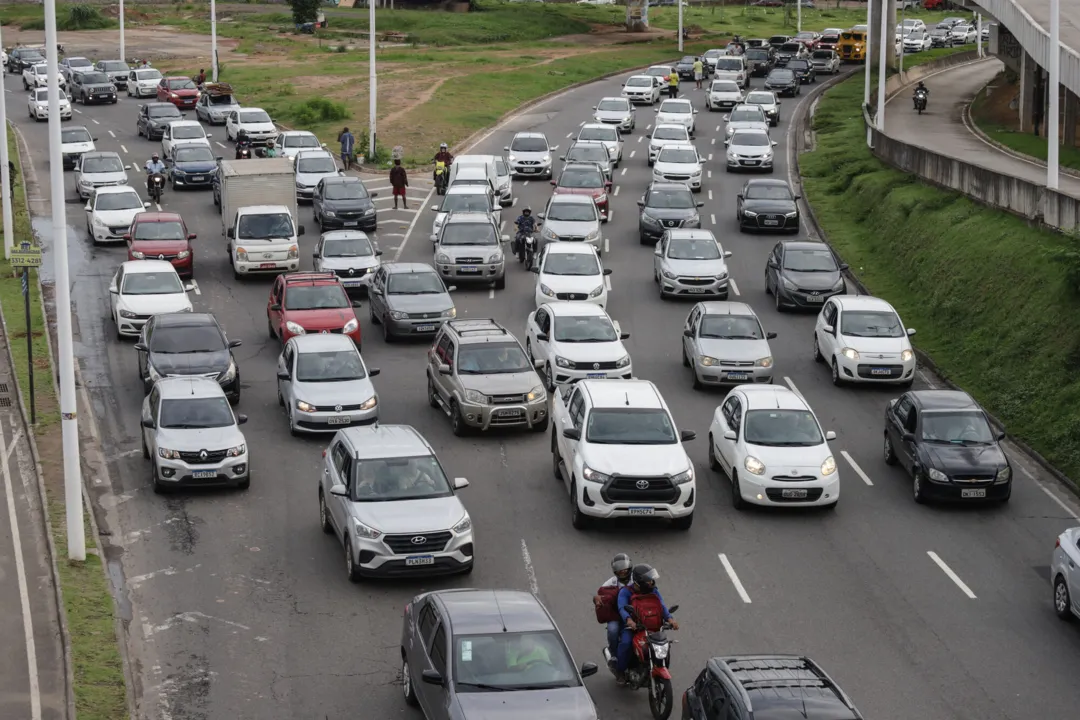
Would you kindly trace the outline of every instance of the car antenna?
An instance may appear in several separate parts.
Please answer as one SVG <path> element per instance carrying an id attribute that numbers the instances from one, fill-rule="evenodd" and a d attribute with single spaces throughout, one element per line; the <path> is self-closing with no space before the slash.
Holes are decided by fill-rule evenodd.
<path id="1" fill-rule="evenodd" d="M 629 400 L 628 393 L 625 393 L 625 405 L 628 406 L 631 404 Z"/>
<path id="2" fill-rule="evenodd" d="M 508 632 L 498 599 L 496 591 L 492 589 L 493 598 L 499 613 L 499 620 L 502 627 L 503 633 Z"/>

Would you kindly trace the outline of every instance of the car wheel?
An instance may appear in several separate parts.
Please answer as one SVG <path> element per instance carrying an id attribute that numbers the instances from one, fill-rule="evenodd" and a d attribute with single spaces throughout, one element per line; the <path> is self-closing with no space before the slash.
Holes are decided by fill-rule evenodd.
<path id="1" fill-rule="evenodd" d="M 545 365 L 544 374 L 546 381 L 547 388 L 549 393 L 555 393 L 555 382 L 554 378 L 555 376 L 552 368 L 550 362 Z"/>
<path id="2" fill-rule="evenodd" d="M 267 327 L 268 337 L 271 339 L 277 339 L 277 335 L 271 323 L 269 316 L 268 315 L 267 322 Z"/>
<path id="3" fill-rule="evenodd" d="M 582 513 L 576 498 L 576 480 L 571 485 L 570 497 L 571 505 L 571 518 L 572 526 L 578 530 L 583 530 L 589 527 L 589 517 Z"/>
<path id="4" fill-rule="evenodd" d="M 769 276 L 766 272 L 765 277 L 764 290 L 766 295 L 771 295 L 772 293 L 771 287 L 769 281 Z"/>
<path id="5" fill-rule="evenodd" d="M 658 289 L 659 297 L 662 301 L 666 301 L 667 297 L 664 291 L 662 281 L 658 283 Z"/>
<path id="6" fill-rule="evenodd" d="M 562 479 L 560 469 L 561 459 L 558 447 L 557 438 L 557 428 L 553 428 L 551 434 L 551 447 L 553 471 L 553 475 L 555 479 L 561 481 Z"/>
<path id="7" fill-rule="evenodd" d="M 382 323 L 382 334 L 384 342 L 388 344 L 394 342 L 394 336 L 390 328 L 389 323 Z"/>
<path id="8" fill-rule="evenodd" d="M 723 468 L 715 454 L 715 448 L 713 436 L 711 432 L 708 437 L 709 444 L 708 455 L 709 467 L 714 471 L 721 472 Z"/>
<path id="9" fill-rule="evenodd" d="M 249 469 L 249 476 L 243 480 L 239 481 L 236 486 L 239 490 L 246 490 L 250 488 L 251 482 L 250 473 Z"/>
<path id="10" fill-rule="evenodd" d="M 282 394 L 280 390 L 280 383 L 279 388 L 277 392 L 277 400 L 280 407 L 285 407 L 285 402 Z"/>
<path id="11" fill-rule="evenodd" d="M 889 437 L 887 431 L 884 436 L 883 449 L 883 454 L 885 465 L 894 465 L 897 463 L 897 459 Z"/>
<path id="12" fill-rule="evenodd" d="M 142 454 L 145 459 L 149 459 L 151 456 L 147 445 L 145 440 L 145 436 L 141 434 L 141 446 Z"/>
<path id="13" fill-rule="evenodd" d="M 469 429 L 462 414 L 460 407 L 456 401 L 451 401 L 450 414 L 451 428 L 454 435 L 460 437 L 467 435 Z"/>
<path id="14" fill-rule="evenodd" d="M 288 426 L 290 435 L 294 437 L 299 437 L 300 433 L 295 421 L 295 419 L 291 408 L 286 408 Z"/>
<path id="15" fill-rule="evenodd" d="M 350 538 L 346 535 L 344 544 L 345 546 L 345 555 L 347 570 L 347 576 L 350 582 L 358 583 L 362 580 L 358 567 L 355 563 L 353 556 L 353 552 Z"/>
<path id="16" fill-rule="evenodd" d="M 319 499 L 319 513 L 320 525 L 323 532 L 327 534 L 333 534 L 333 527 L 330 519 L 330 515 L 326 506 L 324 495 L 323 491 L 320 488 L 318 497 Z"/>
<path id="17" fill-rule="evenodd" d="M 813 341 L 813 357 L 815 361 L 820 363 L 824 361 L 824 358 L 820 351 L 820 348 L 815 334 Z"/>
<path id="18" fill-rule="evenodd" d="M 648 245 L 649 241 L 647 237 L 644 233 L 639 233 L 639 244 L 642 245 Z"/>
<path id="19" fill-rule="evenodd" d="M 157 475 L 156 466 L 152 462 L 151 473 L 151 480 L 153 492 L 159 495 L 168 493 L 169 488 L 160 482 Z"/>
<path id="20" fill-rule="evenodd" d="M 693 521 L 693 511 L 690 514 L 682 517 L 672 519 L 671 524 L 672 529 L 683 531 L 687 531 L 691 528 Z"/>
<path id="21" fill-rule="evenodd" d="M 506 279 L 504 274 L 503 276 L 497 279 L 494 284 L 495 289 L 502 290 L 506 288 Z"/>
<path id="22" fill-rule="evenodd" d="M 404 651 L 401 652 L 403 656 L 401 673 L 402 679 L 402 688 L 404 697 L 406 704 L 412 707 L 418 707 L 418 700 L 413 688 L 410 665 L 404 655 Z"/>
<path id="23" fill-rule="evenodd" d="M 733 471 L 731 477 L 732 506 L 737 510 L 742 510 L 746 508 L 746 503 L 741 494 L 741 487 L 737 472 Z"/>
<path id="24" fill-rule="evenodd" d="M 691 367 L 688 357 L 686 353 L 685 347 L 683 347 L 681 354 L 683 367 L 687 368 Z"/>
<path id="25" fill-rule="evenodd" d="M 438 401 L 437 392 L 432 378 L 428 375 L 427 382 L 427 390 L 428 402 L 431 407 L 437 409 L 441 407 Z"/>
<path id="26" fill-rule="evenodd" d="M 831 379 L 833 384 L 838 387 L 843 384 L 843 379 L 841 376 L 839 369 L 839 361 L 834 358 L 831 364 Z"/>
<path id="27" fill-rule="evenodd" d="M 1071 620 L 1073 616 L 1071 610 L 1071 598 L 1067 582 L 1060 574 L 1055 578 L 1054 587 L 1054 610 L 1058 617 L 1064 620 Z"/>
<path id="28" fill-rule="evenodd" d="M 532 431 L 538 433 L 545 433 L 549 425 L 549 418 L 545 417 L 543 420 L 533 425 L 531 428 Z"/>
<path id="29" fill-rule="evenodd" d="M 926 500 L 922 483 L 922 472 L 917 470 L 913 475 L 912 488 L 914 501 L 918 504 L 924 504 Z"/>

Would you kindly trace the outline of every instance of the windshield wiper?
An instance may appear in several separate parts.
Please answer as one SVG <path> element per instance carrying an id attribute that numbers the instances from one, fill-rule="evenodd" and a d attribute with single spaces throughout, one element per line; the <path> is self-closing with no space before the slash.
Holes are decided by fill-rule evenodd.
<path id="1" fill-rule="evenodd" d="M 980 445 L 986 445 L 991 444 L 984 441 L 972 440 L 968 440 L 958 439 L 954 440 L 946 441 L 950 444 L 957 444 L 965 446 Z"/>
<path id="2" fill-rule="evenodd" d="M 351 377 L 341 377 L 319 378 L 298 378 L 299 382 L 312 383 L 330 382 L 349 381 L 362 379 L 366 376 L 355 376 Z"/>
<path id="3" fill-rule="evenodd" d="M 573 686 L 567 683 L 550 683 L 548 684 L 518 685 L 511 686 L 513 690 L 540 690 L 564 688 L 573 687 Z"/>
<path id="4" fill-rule="evenodd" d="M 160 426 L 164 429 L 210 429 L 217 426 L 209 426 L 189 424 L 174 424 L 176 425 Z"/>
<path id="5" fill-rule="evenodd" d="M 456 683 L 457 687 L 477 688 L 483 690 L 501 692 L 519 688 L 511 688 L 480 683 L 459 682 Z"/>
<path id="6" fill-rule="evenodd" d="M 192 350 L 172 351 L 157 351 L 167 354 L 192 354 L 203 353 L 216 352 L 219 350 L 205 349 L 190 349 Z"/>

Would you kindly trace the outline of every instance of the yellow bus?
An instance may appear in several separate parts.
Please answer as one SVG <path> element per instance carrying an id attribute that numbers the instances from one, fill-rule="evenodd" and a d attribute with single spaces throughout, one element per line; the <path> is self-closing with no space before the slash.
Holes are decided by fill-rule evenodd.
<path id="1" fill-rule="evenodd" d="M 842 61 L 847 62 L 865 62 L 866 58 L 866 54 L 867 38 L 866 33 L 854 30 L 849 30 L 842 33 L 838 44 L 836 50 Z"/>

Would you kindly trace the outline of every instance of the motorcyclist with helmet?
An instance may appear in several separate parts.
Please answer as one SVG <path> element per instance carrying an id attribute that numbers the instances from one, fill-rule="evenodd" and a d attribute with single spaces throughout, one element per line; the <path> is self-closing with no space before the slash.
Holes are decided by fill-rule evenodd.
<path id="1" fill-rule="evenodd" d="M 913 102 L 916 109 L 918 109 L 918 96 L 920 93 L 924 94 L 928 102 L 930 92 L 923 82 L 924 81 L 919 81 L 913 93 Z"/>
<path id="2" fill-rule="evenodd" d="M 511 248 L 513 252 L 521 257 L 524 252 L 524 244 L 528 236 L 532 235 L 535 231 L 536 225 L 536 219 L 532 215 L 531 207 L 527 206 L 522 210 L 522 214 L 515 220 L 515 224 L 517 231 Z"/>
<path id="3" fill-rule="evenodd" d="M 662 617 L 675 631 L 680 626 L 671 614 L 656 586 L 660 574 L 651 566 L 647 564 L 634 565 L 631 574 L 632 583 L 620 590 L 617 601 L 620 614 L 625 625 L 621 633 L 617 652 L 616 681 L 620 684 L 626 684 L 625 672 L 630 662 L 632 639 L 639 626 L 626 608 L 632 606 L 636 596 L 655 595 L 662 609 Z"/>
<path id="4" fill-rule="evenodd" d="M 607 620 L 607 637 L 609 650 L 614 664 L 617 651 L 620 633 L 623 626 L 621 616 L 618 612 L 617 599 L 620 591 L 631 584 L 632 580 L 631 574 L 632 564 L 631 558 L 626 553 L 618 553 L 611 562 L 613 576 L 603 583 L 593 601 L 599 618 L 604 610 L 604 605 L 610 605 L 606 616 L 617 615 L 617 619 Z"/>
<path id="5" fill-rule="evenodd" d="M 433 175 L 433 179 L 437 182 L 441 171 L 446 173 L 453 161 L 454 157 L 449 151 L 447 143 L 441 143 L 439 151 L 435 155 L 433 159 L 437 169 Z M 440 162 L 442 165 L 440 168 Z"/>
<path id="6" fill-rule="evenodd" d="M 150 191 L 152 177 L 156 174 L 165 175 L 166 170 L 166 166 L 161 160 L 159 154 L 155 152 L 152 156 L 152 159 L 146 162 L 145 166 L 145 170 L 147 174 L 147 191 Z"/>
<path id="7" fill-rule="evenodd" d="M 244 150 L 248 150 L 248 157 L 250 157 L 252 153 L 252 144 L 250 139 L 246 130 L 240 129 L 237 134 L 236 143 L 236 152 L 235 159 L 242 159 Z"/>

